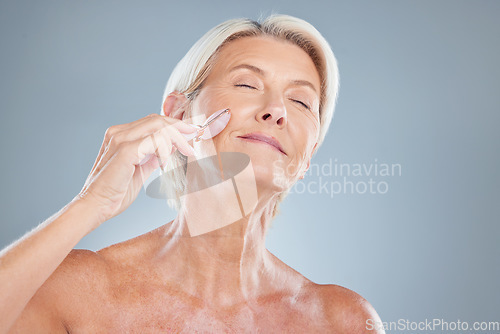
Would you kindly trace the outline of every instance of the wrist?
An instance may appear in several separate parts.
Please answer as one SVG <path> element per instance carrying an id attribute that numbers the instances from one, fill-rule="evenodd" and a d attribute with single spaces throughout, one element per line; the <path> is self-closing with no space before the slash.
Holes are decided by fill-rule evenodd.
<path id="1" fill-rule="evenodd" d="M 68 208 L 73 211 L 79 216 L 85 219 L 89 225 L 90 228 L 89 233 L 96 228 L 106 221 L 105 215 L 101 213 L 101 210 L 99 210 L 99 206 L 96 202 L 92 200 L 92 197 L 88 196 L 82 196 L 79 194 L 72 199 L 72 201 L 68 204 Z"/>

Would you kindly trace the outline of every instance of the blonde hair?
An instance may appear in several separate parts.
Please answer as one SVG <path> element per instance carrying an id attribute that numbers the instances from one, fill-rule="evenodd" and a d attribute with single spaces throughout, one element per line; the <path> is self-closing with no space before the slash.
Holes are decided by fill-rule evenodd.
<path id="1" fill-rule="evenodd" d="M 162 105 L 168 95 L 173 91 L 177 91 L 186 95 L 191 102 L 196 98 L 215 63 L 217 54 L 224 45 L 236 39 L 254 36 L 270 36 L 281 40 L 288 41 L 300 47 L 310 56 L 318 71 L 321 82 L 320 103 L 319 107 L 320 117 L 320 127 L 317 150 L 322 143 L 332 120 L 338 95 L 339 81 L 337 62 L 329 44 L 319 32 L 309 23 L 301 19 L 287 15 L 274 14 L 262 20 L 256 21 L 245 18 L 231 19 L 220 24 L 213 28 L 197 41 L 175 67 L 167 83 L 163 96 Z M 169 206 L 178 210 L 180 209 L 180 197 L 186 189 L 186 169 L 181 167 L 186 165 L 186 157 L 177 151 L 168 158 L 167 164 L 170 170 L 163 174 L 162 187 L 167 194 Z M 278 205 L 288 193 L 289 190 L 282 192 L 273 211 L 273 218 L 278 212 Z M 162 107 L 161 114 L 165 115 Z"/>

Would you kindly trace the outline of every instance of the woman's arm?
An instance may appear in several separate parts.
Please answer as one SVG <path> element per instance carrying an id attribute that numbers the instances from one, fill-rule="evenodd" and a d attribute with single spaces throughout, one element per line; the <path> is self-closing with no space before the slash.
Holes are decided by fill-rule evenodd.
<path id="1" fill-rule="evenodd" d="M 33 326 L 33 331 L 38 333 L 44 330 L 51 332 L 61 325 L 48 310 L 53 301 L 50 293 L 36 295 L 38 290 L 64 260 L 73 248 L 82 238 L 104 222 L 120 214 L 134 201 L 142 187 L 144 182 L 161 163 L 165 163 L 166 159 L 176 148 L 187 154 L 192 154 L 193 149 L 181 133 L 194 133 L 197 129 L 180 120 L 156 114 L 152 114 L 130 123 L 111 126 L 106 132 L 99 154 L 80 194 L 61 210 L 17 241 L 0 252 L 0 334 L 7 332 L 29 303 L 33 299 L 17 326 L 22 326 L 22 331 L 28 331 L 25 326 Z M 169 95 L 164 113 L 169 116 L 176 107 L 175 101 L 176 97 Z M 178 118 L 183 115 L 177 112 Z"/>
<path id="2" fill-rule="evenodd" d="M 21 238 L 0 252 L 0 332 L 5 334 L 18 318 L 37 291 L 62 262 L 76 244 L 85 236 L 101 224 L 102 219 L 92 203 L 84 199 L 75 199 L 51 217 Z M 47 316 L 48 309 L 41 303 L 34 303 L 30 310 L 32 322 L 23 324 L 23 329 L 30 325 L 37 326 L 29 332 L 44 332 L 40 325 L 51 326 L 55 325 Z M 43 321 L 34 321 L 33 316 L 44 317 Z M 33 312 L 37 305 L 40 305 L 40 312 Z M 55 332 L 55 328 L 44 328 L 51 332 Z"/>

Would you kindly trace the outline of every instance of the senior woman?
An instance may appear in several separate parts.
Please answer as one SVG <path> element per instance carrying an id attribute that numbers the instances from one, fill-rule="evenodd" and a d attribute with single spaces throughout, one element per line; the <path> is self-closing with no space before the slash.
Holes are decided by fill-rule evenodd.
<path id="1" fill-rule="evenodd" d="M 365 333 L 370 323 L 372 332 L 384 332 L 372 325 L 381 321 L 371 305 L 358 294 L 340 286 L 315 284 L 273 256 L 265 247 L 266 232 L 280 202 L 294 183 L 304 176 L 312 156 L 321 144 L 331 121 L 338 89 L 338 75 L 336 61 L 328 43 L 314 27 L 300 19 L 283 15 L 273 15 L 260 22 L 243 19 L 229 20 L 213 28 L 197 42 L 175 68 L 167 84 L 162 105 L 162 115 L 152 114 L 131 123 L 112 126 L 107 131 L 99 154 L 82 191 L 67 205 L 35 229 L 2 251 L 0 261 L 1 333 L 143 333 L 176 332 L 296 332 Z M 73 250 L 78 241 L 106 221 L 122 212 L 134 201 L 144 182 L 160 166 L 166 168 L 162 177 L 168 188 L 169 204 L 177 208 L 178 214 L 174 220 L 155 230 L 130 240 L 97 251 Z M 230 118 L 212 139 L 188 141 L 189 136 L 199 130 L 191 124 L 198 124 L 222 109 L 229 109 Z M 211 157 L 220 164 L 195 164 Z"/>

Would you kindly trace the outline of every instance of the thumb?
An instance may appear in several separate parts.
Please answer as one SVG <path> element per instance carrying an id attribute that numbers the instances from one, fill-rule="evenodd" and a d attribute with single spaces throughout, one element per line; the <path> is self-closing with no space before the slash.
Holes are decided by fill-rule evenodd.
<path id="1" fill-rule="evenodd" d="M 136 171 L 134 174 L 134 184 L 140 187 L 142 187 L 145 183 L 150 177 L 154 171 L 160 167 L 160 163 L 158 158 L 157 158 L 154 154 L 149 157 L 151 158 L 141 165 L 136 165 Z"/>

